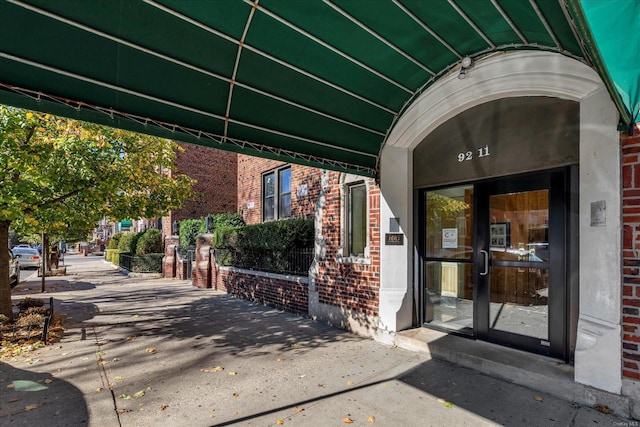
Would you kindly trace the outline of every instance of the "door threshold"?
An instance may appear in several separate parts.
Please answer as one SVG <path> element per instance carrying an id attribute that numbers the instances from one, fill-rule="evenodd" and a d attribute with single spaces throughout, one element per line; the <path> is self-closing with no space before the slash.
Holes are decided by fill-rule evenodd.
<path id="1" fill-rule="evenodd" d="M 412 329 L 395 333 L 395 345 L 404 349 L 429 353 L 432 358 L 444 360 L 500 379 L 586 406 L 592 406 L 596 403 L 605 404 L 617 413 L 625 416 L 629 416 L 629 401 L 627 397 L 611 393 L 575 382 L 573 366 L 560 360 L 499 345 L 422 327 Z"/>

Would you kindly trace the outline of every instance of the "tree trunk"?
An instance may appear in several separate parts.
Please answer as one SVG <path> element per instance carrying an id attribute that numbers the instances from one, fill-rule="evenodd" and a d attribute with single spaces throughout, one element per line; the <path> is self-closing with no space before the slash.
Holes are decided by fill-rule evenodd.
<path id="1" fill-rule="evenodd" d="M 11 300 L 11 293 L 9 271 L 9 231 L 10 221 L 6 220 L 0 220 L 0 313 L 8 317 L 10 322 L 13 322 L 13 312 Z"/>

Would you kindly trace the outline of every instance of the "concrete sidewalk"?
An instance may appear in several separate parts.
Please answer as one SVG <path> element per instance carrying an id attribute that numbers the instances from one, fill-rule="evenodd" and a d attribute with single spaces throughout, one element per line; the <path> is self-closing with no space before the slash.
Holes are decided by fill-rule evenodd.
<path id="1" fill-rule="evenodd" d="M 270 426 L 274 425 L 315 426 L 370 425 L 389 426 L 472 426 L 495 425 L 518 426 L 635 426 L 639 422 L 610 415 L 440 360 L 431 359 L 428 354 L 391 347 L 306 319 L 230 297 L 216 291 L 194 288 L 190 283 L 171 279 L 127 278 L 96 257 L 67 256 L 67 277 L 47 278 L 47 293 L 40 294 L 40 278 L 31 278 L 14 289 L 14 303 L 25 297 L 53 297 L 55 311 L 69 316 L 63 341 L 0 364 L 0 425 L 53 426 Z"/>

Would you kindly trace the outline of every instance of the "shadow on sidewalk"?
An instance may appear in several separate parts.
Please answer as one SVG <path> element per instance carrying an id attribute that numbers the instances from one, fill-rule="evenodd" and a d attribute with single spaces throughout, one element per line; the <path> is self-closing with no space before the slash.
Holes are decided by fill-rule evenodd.
<path id="1" fill-rule="evenodd" d="M 0 362 L 0 425 L 31 425 L 88 426 L 88 414 L 87 405 L 81 392 L 74 385 L 48 374 L 36 373 L 16 368 L 8 364 Z"/>

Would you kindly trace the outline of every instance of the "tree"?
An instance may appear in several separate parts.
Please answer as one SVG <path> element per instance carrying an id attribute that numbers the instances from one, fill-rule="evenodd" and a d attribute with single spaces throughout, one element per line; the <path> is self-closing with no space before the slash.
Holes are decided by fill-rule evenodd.
<path id="1" fill-rule="evenodd" d="M 71 230 L 89 230 L 104 216 L 114 219 L 163 216 L 169 210 L 179 208 L 193 193 L 193 181 L 186 176 L 173 174 L 175 151 L 180 149 L 174 141 L 49 115 L 26 111 L 6 106 L 0 106 L 0 185 L 0 312 L 12 319 L 8 266 L 8 233 L 9 227 L 22 234 L 45 234 L 62 236 Z"/>

